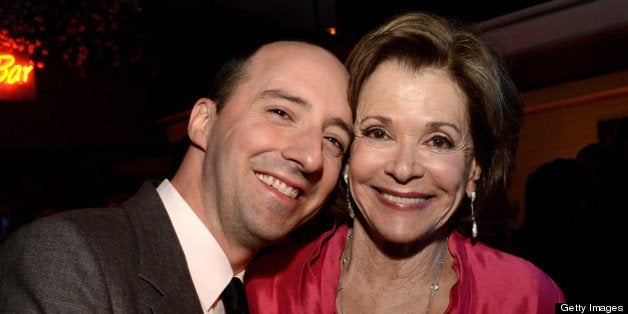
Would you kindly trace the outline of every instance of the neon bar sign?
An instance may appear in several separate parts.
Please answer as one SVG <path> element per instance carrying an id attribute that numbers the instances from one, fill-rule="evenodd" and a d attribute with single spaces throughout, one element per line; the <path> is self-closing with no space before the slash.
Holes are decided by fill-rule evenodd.
<path id="1" fill-rule="evenodd" d="M 25 61 L 27 59 L 7 53 L 0 53 L 0 99 L 7 100 L 35 100 L 36 98 L 35 92 L 34 63 L 31 61 Z"/>
<path id="2" fill-rule="evenodd" d="M 13 55 L 5 54 L 0 54 L 0 83 L 5 83 L 10 85 L 18 83 L 22 83 L 23 84 L 28 82 L 29 75 L 33 69 L 33 64 L 26 65 L 22 65 L 16 64 L 16 60 Z"/>

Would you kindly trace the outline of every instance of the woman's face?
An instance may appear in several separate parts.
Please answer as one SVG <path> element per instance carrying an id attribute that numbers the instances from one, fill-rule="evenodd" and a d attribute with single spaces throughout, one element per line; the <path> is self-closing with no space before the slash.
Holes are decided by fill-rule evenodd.
<path id="1" fill-rule="evenodd" d="M 356 136 L 352 146 L 349 164 L 351 191 L 360 211 L 364 216 L 367 228 L 386 241 L 397 243 L 407 243 L 421 240 L 443 226 L 455 211 L 465 194 L 469 196 L 475 187 L 473 181 L 479 179 L 480 171 L 473 157 L 473 148 L 464 96 L 462 92 L 444 71 L 429 68 L 417 72 L 404 68 L 397 63 L 389 61 L 381 64 L 364 84 L 358 104 L 355 125 Z"/>

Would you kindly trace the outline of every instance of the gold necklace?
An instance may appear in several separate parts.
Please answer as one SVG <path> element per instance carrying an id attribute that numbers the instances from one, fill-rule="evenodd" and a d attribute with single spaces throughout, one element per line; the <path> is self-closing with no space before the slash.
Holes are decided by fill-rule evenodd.
<path id="1" fill-rule="evenodd" d="M 344 304 L 343 281 L 347 266 L 349 262 L 349 252 L 351 248 L 353 235 L 353 229 L 349 228 L 347 236 L 346 243 L 341 256 L 341 266 L 338 292 L 337 290 L 340 306 L 340 314 L 344 314 Z M 439 251 L 436 262 L 438 265 L 434 280 L 430 288 L 427 307 L 426 314 L 430 313 L 436 292 L 439 290 L 439 283 L 443 268 L 447 249 L 448 238 L 447 236 Z"/>

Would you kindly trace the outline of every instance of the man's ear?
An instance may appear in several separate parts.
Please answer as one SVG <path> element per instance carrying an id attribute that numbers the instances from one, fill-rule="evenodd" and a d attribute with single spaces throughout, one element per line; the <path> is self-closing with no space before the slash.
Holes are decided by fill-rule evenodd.
<path id="1" fill-rule="evenodd" d="M 192 144 L 205 150 L 209 136 L 210 130 L 216 117 L 216 106 L 214 102 L 207 98 L 200 98 L 195 104 L 191 112 L 188 127 L 188 135 Z"/>

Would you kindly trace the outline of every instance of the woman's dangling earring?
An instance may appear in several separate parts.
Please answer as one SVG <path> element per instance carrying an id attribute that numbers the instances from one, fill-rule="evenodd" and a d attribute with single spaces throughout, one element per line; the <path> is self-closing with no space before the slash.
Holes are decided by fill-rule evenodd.
<path id="1" fill-rule="evenodd" d="M 346 192 L 347 206 L 350 218 L 353 219 L 354 219 L 355 215 L 354 210 L 351 203 L 351 197 L 349 184 L 348 179 L 348 171 L 345 170 L 343 175 L 343 179 L 345 183 L 346 187 Z"/>
<path id="2" fill-rule="evenodd" d="M 470 208 L 471 206 L 472 225 L 472 238 L 475 239 L 477 238 L 478 234 L 478 229 L 475 216 L 474 209 L 474 203 L 476 196 L 475 190 L 471 195 L 471 203 Z"/>

